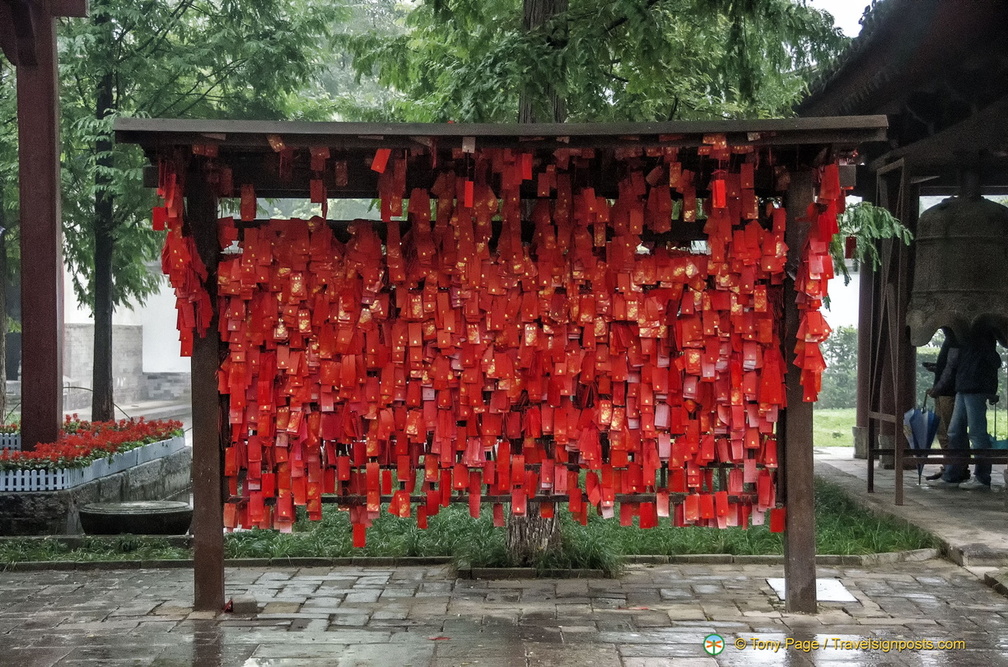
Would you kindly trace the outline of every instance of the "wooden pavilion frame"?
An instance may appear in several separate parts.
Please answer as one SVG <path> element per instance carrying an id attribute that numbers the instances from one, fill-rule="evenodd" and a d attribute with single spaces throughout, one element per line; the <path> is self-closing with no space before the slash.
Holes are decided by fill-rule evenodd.
<path id="1" fill-rule="evenodd" d="M 964 173 L 978 178 L 985 194 L 1008 194 L 1008 64 L 1003 57 L 1008 28 L 1002 1 L 959 2 L 954 0 L 886 0 L 875 5 L 865 19 L 861 33 L 796 110 L 807 117 L 883 113 L 891 120 L 890 143 L 864 147 L 864 159 L 868 168 L 861 172 L 855 194 L 886 208 L 914 232 L 916 228 L 920 195 L 956 195 Z M 902 432 L 903 414 L 915 405 L 916 352 L 910 341 L 906 318 L 916 262 L 916 247 L 888 241 L 881 243 L 882 265 L 877 269 L 861 266 L 858 363 L 857 428 L 867 445 L 868 491 L 874 491 L 874 464 L 883 454 L 875 439 L 880 432 L 894 441 L 895 505 L 904 504 L 904 457 L 912 455 L 919 461 L 943 456 L 937 448 L 928 454 L 911 453 Z M 981 453 L 997 464 L 1008 462 L 1004 452 L 987 451 Z"/>
<path id="2" fill-rule="evenodd" d="M 117 142 L 140 144 L 152 162 L 169 155 L 205 153 L 209 144 L 215 161 L 232 169 L 234 183 L 252 184 L 258 197 L 308 197 L 309 173 L 295 165 L 290 180 L 280 181 L 275 168 L 277 143 L 297 150 L 322 145 L 338 151 L 348 164 L 349 177 L 345 188 L 326 182 L 329 197 L 372 198 L 376 196 L 376 174 L 368 168 L 377 148 L 425 147 L 448 152 L 461 148 L 468 137 L 484 147 L 514 147 L 522 150 L 614 146 L 700 146 L 709 133 L 726 134 L 729 145 L 775 146 L 779 160 L 791 172 L 787 206 L 790 212 L 803 212 L 813 200 L 813 168 L 833 152 L 850 151 L 867 142 L 884 141 L 888 124 L 884 116 L 864 117 L 682 123 L 516 125 L 305 123 L 237 121 L 193 121 L 119 118 L 115 125 Z M 217 392 L 216 373 L 222 357 L 216 312 L 205 337 L 196 337 L 192 358 L 194 521 L 195 609 L 217 611 L 224 605 L 224 592 L 222 455 L 227 436 L 226 413 Z M 813 613 L 816 608 L 812 436 L 812 405 L 803 402 L 798 370 L 791 361 L 799 321 L 791 277 L 785 285 L 786 319 L 784 345 L 788 362 L 786 386 L 788 408 L 778 428 L 783 472 L 780 495 L 788 504 L 785 535 L 786 555 L 787 609 Z M 202 167 L 204 158 L 193 155 L 187 175 L 187 218 L 200 254 L 210 274 L 206 286 L 215 302 L 217 265 L 220 254 L 217 238 L 218 201 Z M 789 266 L 797 266 L 797 255 L 807 233 L 807 224 L 788 224 L 786 241 L 790 249 Z M 410 180 L 426 176 L 410 173 Z M 605 172 L 595 182 L 606 182 Z"/>

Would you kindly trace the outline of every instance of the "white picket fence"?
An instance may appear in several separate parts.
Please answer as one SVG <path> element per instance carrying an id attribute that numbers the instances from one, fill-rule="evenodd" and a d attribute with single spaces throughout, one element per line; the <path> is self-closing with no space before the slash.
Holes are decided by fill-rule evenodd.
<path id="1" fill-rule="evenodd" d="M 20 433 L 2 433 L 0 436 L 0 450 L 6 450 L 21 451 L 21 438 Z"/>
<path id="2" fill-rule="evenodd" d="M 121 472 L 131 467 L 170 455 L 181 450 L 185 447 L 184 437 L 175 437 L 170 439 L 153 443 L 125 452 L 116 454 L 109 458 L 98 459 L 86 468 L 42 470 L 14 470 L 0 471 L 0 493 L 32 491 L 54 491 L 72 488 L 96 479 Z M 10 448 L 20 450 L 20 436 L 15 434 L 18 440 L 16 447 Z"/>

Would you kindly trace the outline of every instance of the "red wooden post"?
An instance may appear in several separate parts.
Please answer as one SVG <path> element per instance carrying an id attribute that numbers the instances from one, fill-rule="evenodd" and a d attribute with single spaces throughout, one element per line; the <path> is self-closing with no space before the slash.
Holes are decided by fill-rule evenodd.
<path id="1" fill-rule="evenodd" d="M 22 330 L 22 443 L 25 450 L 33 449 L 37 443 L 56 441 L 63 411 L 62 396 L 63 273 L 60 192 L 59 103 L 57 77 L 55 19 L 34 3 L 30 10 L 36 43 L 34 64 L 20 63 L 17 68 L 20 185 Z"/>
<path id="2" fill-rule="evenodd" d="M 788 277 L 785 281 L 785 333 L 783 341 L 787 363 L 785 420 L 780 435 L 783 448 L 783 488 L 787 511 L 784 537 L 786 610 L 792 612 L 815 613 L 817 608 L 816 587 L 813 442 L 812 437 L 812 404 L 804 402 L 799 369 L 794 363 L 794 349 L 799 323 L 799 315 L 795 299 L 795 286 L 791 269 L 798 266 L 808 233 L 808 224 L 798 222 L 796 218 L 804 214 L 813 197 L 812 173 L 808 168 L 792 172 L 787 200 L 788 220 L 786 239 L 789 251 Z"/>
<path id="3" fill-rule="evenodd" d="M 54 441 L 58 435 L 62 414 L 63 268 L 61 250 L 59 110 L 55 16 L 87 16 L 87 0 L 51 0 L 47 2 L 0 2 L 0 47 L 17 70 L 17 103 L 19 131 L 19 178 L 20 188 L 22 304 L 22 448 L 30 451 L 40 442 Z"/>

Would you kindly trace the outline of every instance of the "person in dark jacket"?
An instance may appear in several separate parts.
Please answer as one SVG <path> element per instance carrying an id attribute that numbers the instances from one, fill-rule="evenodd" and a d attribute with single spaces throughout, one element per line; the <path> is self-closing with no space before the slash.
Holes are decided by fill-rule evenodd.
<path id="1" fill-rule="evenodd" d="M 987 430 L 986 405 L 988 400 L 997 400 L 997 374 L 1001 364 L 1001 359 L 996 350 L 996 339 L 994 330 L 988 325 L 977 323 L 961 342 L 955 378 L 955 403 L 948 431 L 948 448 L 950 452 L 963 451 L 971 446 L 975 449 L 991 449 L 994 443 Z M 974 477 L 970 479 L 967 465 L 963 459 L 951 458 L 940 480 L 934 485 L 970 490 L 991 488 L 991 462 L 977 461 L 974 467 Z"/>
<path id="2" fill-rule="evenodd" d="M 959 346 L 954 331 L 949 327 L 942 327 L 944 339 L 934 364 L 927 363 L 923 364 L 934 373 L 935 379 L 933 386 L 926 393 L 935 399 L 935 412 L 939 419 L 937 438 L 941 449 L 948 449 L 948 428 L 953 414 L 955 399 L 955 380 L 958 363 Z M 940 479 L 944 471 L 944 464 L 940 471 L 925 478 L 929 481 Z"/>

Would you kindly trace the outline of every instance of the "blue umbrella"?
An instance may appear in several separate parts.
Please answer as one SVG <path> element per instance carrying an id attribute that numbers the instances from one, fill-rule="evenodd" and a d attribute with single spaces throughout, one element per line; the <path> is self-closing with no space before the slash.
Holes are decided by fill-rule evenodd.
<path id="1" fill-rule="evenodd" d="M 938 430 L 939 419 L 933 410 L 928 409 L 926 407 L 909 409 L 904 415 L 904 431 L 911 448 L 917 450 L 929 450 L 932 446 Z M 923 464 L 922 460 L 918 458 L 918 484 L 921 483 Z"/>

